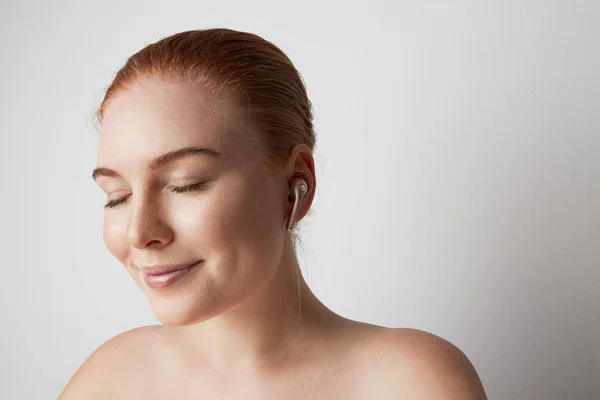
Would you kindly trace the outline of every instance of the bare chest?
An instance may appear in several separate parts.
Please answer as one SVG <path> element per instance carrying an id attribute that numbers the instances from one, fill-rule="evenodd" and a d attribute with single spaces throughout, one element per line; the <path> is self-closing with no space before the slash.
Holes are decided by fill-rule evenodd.
<path id="1" fill-rule="evenodd" d="M 268 399 L 348 399 L 370 399 L 377 390 L 369 378 L 359 376 L 351 366 L 340 363 L 316 363 L 296 369 L 290 369 L 264 377 L 255 377 L 233 372 L 227 375 L 216 375 L 211 372 L 178 368 L 157 370 L 153 368 L 139 368 L 134 376 L 121 380 L 115 398 L 153 400 L 174 399 L 189 400 L 209 399 L 214 400 L 245 399 L 249 400 Z"/>

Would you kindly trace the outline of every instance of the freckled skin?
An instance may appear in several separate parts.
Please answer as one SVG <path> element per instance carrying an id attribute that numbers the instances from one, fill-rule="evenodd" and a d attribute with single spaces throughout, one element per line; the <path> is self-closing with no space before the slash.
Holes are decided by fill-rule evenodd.
<path id="1" fill-rule="evenodd" d="M 108 107 L 103 124 L 98 155 L 98 165 L 107 166 L 120 172 L 125 179 L 97 178 L 111 200 L 130 194 L 126 202 L 106 211 L 103 237 L 108 249 L 126 268 L 147 297 L 158 319 L 165 325 L 179 325 L 206 318 L 233 306 L 274 273 L 282 258 L 284 236 L 281 229 L 285 216 L 286 183 L 284 174 L 266 176 L 269 172 L 263 168 L 253 133 L 224 129 L 212 103 L 204 100 L 205 92 L 171 84 L 153 82 L 129 90 L 119 95 Z M 146 286 L 136 264 L 176 264 L 196 261 L 205 259 L 203 267 L 194 273 L 186 283 L 186 290 L 154 291 Z M 186 146 L 210 147 L 223 155 L 216 158 L 193 156 L 178 160 L 158 171 L 147 172 L 142 167 L 146 161 L 157 155 Z M 197 181 L 207 181 L 207 186 L 202 190 L 185 193 L 174 193 L 165 187 L 190 185 Z"/>
<path id="2" fill-rule="evenodd" d="M 426 349 L 437 349 L 430 344 L 432 335 L 413 330 L 388 328 L 355 321 L 336 314 L 320 302 L 297 271 L 298 264 L 286 223 L 294 202 L 290 201 L 290 180 L 299 173 L 313 183 L 299 208 L 296 222 L 305 216 L 313 202 L 316 186 L 313 154 L 305 144 L 293 148 L 285 170 L 275 171 L 264 166 L 256 132 L 225 124 L 215 98 L 200 87 L 157 81 L 144 81 L 118 94 L 105 109 L 96 164 L 117 171 L 122 177 L 99 176 L 96 181 L 110 201 L 126 197 L 124 202 L 104 211 L 103 239 L 110 253 L 124 266 L 146 297 L 161 325 L 142 327 L 123 333 L 106 342 L 83 365 L 64 390 L 60 400 L 87 398 L 166 399 L 284 398 L 289 399 L 324 398 L 332 399 L 397 398 L 418 393 L 415 371 L 425 370 L 409 354 L 423 358 Z M 205 260 L 181 281 L 159 291 L 148 287 L 139 268 L 146 265 L 190 263 Z M 221 154 L 217 157 L 191 155 L 150 171 L 143 167 L 152 159 L 166 152 L 190 146 L 211 148 Z M 178 194 L 171 189 L 205 181 L 201 189 Z"/>

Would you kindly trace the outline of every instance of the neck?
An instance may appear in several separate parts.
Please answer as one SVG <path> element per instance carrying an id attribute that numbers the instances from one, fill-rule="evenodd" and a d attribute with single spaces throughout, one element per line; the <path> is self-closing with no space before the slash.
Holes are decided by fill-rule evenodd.
<path id="1" fill-rule="evenodd" d="M 293 362 L 312 342 L 311 337 L 332 329 L 344 319 L 321 303 L 312 292 L 303 278 L 294 251 L 288 253 L 271 278 L 240 303 L 215 317 L 196 324 L 176 328 L 182 340 L 190 346 L 192 352 L 208 362 L 214 370 L 221 371 L 280 368 L 288 362 Z"/>

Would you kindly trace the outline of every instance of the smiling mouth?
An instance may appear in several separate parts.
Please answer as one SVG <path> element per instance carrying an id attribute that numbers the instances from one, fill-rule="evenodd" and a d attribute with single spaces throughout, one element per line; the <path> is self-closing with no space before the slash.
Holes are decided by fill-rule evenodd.
<path id="1" fill-rule="evenodd" d="M 160 274 L 153 274 L 143 273 L 144 280 L 148 286 L 153 289 L 162 289 L 172 285 L 176 282 L 181 280 L 191 272 L 197 268 L 204 260 L 202 260 L 188 267 L 181 269 Z"/>

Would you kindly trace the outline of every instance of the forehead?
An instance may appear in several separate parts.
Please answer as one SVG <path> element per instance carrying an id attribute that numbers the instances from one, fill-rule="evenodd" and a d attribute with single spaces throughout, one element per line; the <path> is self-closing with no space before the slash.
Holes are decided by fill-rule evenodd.
<path id="1" fill-rule="evenodd" d="M 255 151 L 256 139 L 251 132 L 234 129 L 234 124 L 225 122 L 235 116 L 228 116 L 227 111 L 215 96 L 202 87 L 162 81 L 142 81 L 120 92 L 112 99 L 105 110 L 102 126 L 98 154 L 98 165 L 120 165 L 125 161 L 141 163 L 168 151 L 188 146 L 211 147 L 225 156 L 248 157 Z"/>

